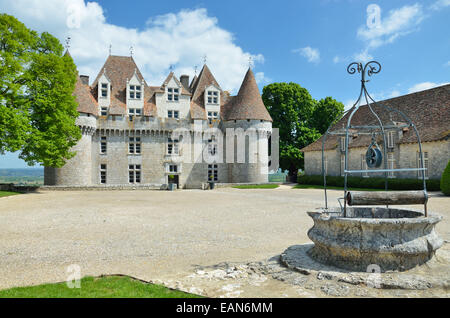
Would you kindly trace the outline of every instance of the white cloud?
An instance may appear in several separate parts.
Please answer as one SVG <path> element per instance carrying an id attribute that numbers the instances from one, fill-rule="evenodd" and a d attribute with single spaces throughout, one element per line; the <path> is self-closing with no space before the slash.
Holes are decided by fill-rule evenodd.
<path id="1" fill-rule="evenodd" d="M 333 63 L 337 64 L 338 63 L 342 61 L 342 60 L 339 56 L 335 56 L 333 59 Z"/>
<path id="2" fill-rule="evenodd" d="M 255 78 L 257 83 L 263 85 L 272 82 L 272 79 L 268 77 L 267 78 L 263 72 L 258 72 L 255 74 Z"/>
<path id="3" fill-rule="evenodd" d="M 408 93 L 412 93 L 429 89 L 440 86 L 445 85 L 450 83 L 441 83 L 425 82 L 421 82 L 423 83 L 419 83 L 409 88 Z"/>
<path id="4" fill-rule="evenodd" d="M 169 72 L 169 67 L 173 64 L 175 73 L 179 75 L 186 73 L 193 76 L 195 66 L 202 67 L 202 56 L 207 55 L 207 63 L 224 90 L 230 90 L 234 92 L 239 88 L 249 64 L 250 56 L 255 63 L 264 63 L 263 55 L 246 52 L 234 43 L 234 37 L 230 32 L 219 27 L 217 19 L 208 15 L 206 9 L 185 10 L 149 18 L 145 26 L 140 30 L 111 24 L 106 21 L 103 8 L 96 2 L 85 3 L 84 0 L 18 0 L 12 1 L 0 0 L 1 11 L 15 16 L 28 27 L 41 32 L 47 31 L 59 38 L 62 43 L 67 36 L 71 37 L 70 52 L 76 63 L 81 74 L 91 75 L 91 79 L 96 76 L 107 57 L 109 45 L 112 44 L 112 55 L 130 55 L 130 45 L 134 47 L 134 57 L 146 80 L 151 85 L 160 85 Z M 264 72 L 258 72 L 260 80 L 264 78 Z"/>
<path id="5" fill-rule="evenodd" d="M 320 61 L 320 53 L 318 49 L 312 48 L 309 46 L 306 47 L 297 49 L 296 49 L 291 52 L 298 53 L 307 58 L 308 62 L 315 63 L 319 63 Z"/>
<path id="6" fill-rule="evenodd" d="M 421 4 L 415 4 L 413 5 L 407 5 L 397 9 L 390 10 L 386 18 L 381 17 L 381 20 L 378 26 L 369 28 L 369 27 L 365 25 L 360 27 L 357 32 L 359 38 L 367 42 L 367 48 L 376 48 L 382 45 L 394 42 L 399 37 L 410 33 L 417 30 L 417 26 L 421 23 L 424 18 L 423 10 Z"/>
<path id="7" fill-rule="evenodd" d="M 433 10 L 439 10 L 445 7 L 450 6 L 450 0 L 439 0 L 432 4 L 430 8 Z"/>
<path id="8" fill-rule="evenodd" d="M 444 63 L 444 66 L 450 67 L 450 61 L 446 61 L 448 62 Z"/>
<path id="9" fill-rule="evenodd" d="M 374 59 L 372 55 L 369 54 L 367 49 L 353 55 L 353 57 L 352 57 L 355 62 L 359 62 L 366 63 Z"/>

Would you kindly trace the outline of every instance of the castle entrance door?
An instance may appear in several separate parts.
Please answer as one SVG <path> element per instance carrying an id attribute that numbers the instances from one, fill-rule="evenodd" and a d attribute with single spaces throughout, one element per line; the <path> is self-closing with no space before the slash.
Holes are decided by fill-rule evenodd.
<path id="1" fill-rule="evenodd" d="M 169 175 L 168 178 L 168 183 L 171 184 L 176 184 L 178 189 L 179 187 L 179 175 Z"/>

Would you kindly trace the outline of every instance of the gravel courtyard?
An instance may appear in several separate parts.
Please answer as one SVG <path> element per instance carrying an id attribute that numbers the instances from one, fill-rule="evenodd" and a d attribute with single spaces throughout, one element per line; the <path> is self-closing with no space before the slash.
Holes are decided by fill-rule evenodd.
<path id="1" fill-rule="evenodd" d="M 228 188 L 211 191 L 189 190 L 171 192 L 165 191 L 44 191 L 37 193 L 0 198 L 0 289 L 17 286 L 63 281 L 68 277 L 67 266 L 78 263 L 82 275 L 125 274 L 146 280 L 175 285 L 198 269 L 221 263 L 246 263 L 266 260 L 278 255 L 291 246 L 309 242 L 307 231 L 313 224 L 305 212 L 323 206 L 323 191 L 292 189 L 286 185 L 274 190 L 258 189 L 245 190 Z M 437 227 L 439 233 L 446 242 L 450 241 L 450 199 L 434 194 L 429 201 L 429 210 L 444 216 L 444 220 Z M 275 280 L 266 282 L 263 289 L 255 284 L 240 296 L 265 296 L 269 297 L 296 296 L 292 287 L 280 281 Z M 337 205 L 337 198 L 342 195 L 342 191 L 329 191 L 329 202 Z M 447 243 L 441 248 L 449 252 L 450 248 Z M 219 296 L 206 290 L 207 295 Z"/>

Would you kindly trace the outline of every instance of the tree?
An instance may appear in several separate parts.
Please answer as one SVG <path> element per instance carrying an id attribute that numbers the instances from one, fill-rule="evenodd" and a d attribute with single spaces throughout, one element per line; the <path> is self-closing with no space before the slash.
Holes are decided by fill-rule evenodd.
<path id="1" fill-rule="evenodd" d="M 440 183 L 440 188 L 443 193 L 448 196 L 450 196 L 450 159 L 442 175 Z"/>
<path id="2" fill-rule="evenodd" d="M 273 83 L 264 87 L 262 97 L 263 101 L 273 120 L 273 127 L 279 128 L 280 144 L 280 168 L 289 170 L 289 174 L 295 177 L 299 168 L 303 168 L 303 154 L 299 150 L 320 137 L 320 135 L 316 129 L 310 127 L 310 122 L 314 109 L 315 103 L 308 91 L 297 83 Z"/>
<path id="3" fill-rule="evenodd" d="M 274 83 L 264 87 L 262 96 L 264 103 L 270 114 L 273 120 L 273 127 L 279 128 L 280 134 L 280 168 L 289 170 L 289 174 L 295 178 L 299 169 L 304 169 L 304 156 L 300 149 L 308 145 L 318 139 L 327 130 L 330 125 L 338 120 L 342 116 L 344 109 L 344 105 L 330 97 L 322 99 L 318 102 L 314 100 L 306 89 L 295 83 Z"/>
<path id="4" fill-rule="evenodd" d="M 69 150 L 82 137 L 79 128 L 75 125 L 75 121 L 78 116 L 77 104 L 73 95 L 77 78 L 77 71 L 72 59 L 69 54 L 63 55 L 63 46 L 55 37 L 45 32 L 40 35 L 36 32 L 28 29 L 25 25 L 12 16 L 0 13 L 0 153 L 20 151 L 19 157 L 24 160 L 30 165 L 40 163 L 46 166 L 60 167 L 75 154 Z"/>
<path id="5" fill-rule="evenodd" d="M 331 97 L 327 97 L 324 99 L 322 99 L 316 103 L 310 122 L 310 126 L 316 128 L 320 134 L 324 134 L 331 125 L 337 122 L 341 117 L 344 111 L 344 104 L 335 100 Z"/>

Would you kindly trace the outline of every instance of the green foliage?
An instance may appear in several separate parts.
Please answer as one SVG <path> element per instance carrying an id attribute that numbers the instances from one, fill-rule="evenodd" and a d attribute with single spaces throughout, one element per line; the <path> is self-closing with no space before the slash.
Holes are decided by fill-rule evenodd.
<path id="1" fill-rule="evenodd" d="M 385 178 L 379 177 L 364 178 L 362 177 L 355 177 L 349 176 L 347 179 L 347 183 L 348 187 L 353 188 L 381 189 L 385 189 Z M 397 178 L 395 179 L 388 179 L 388 189 L 393 190 L 423 190 L 423 181 L 420 179 L 405 179 Z M 298 178 L 298 184 L 317 185 L 323 185 L 323 175 L 305 175 Z M 344 187 L 344 177 L 340 176 L 327 176 L 327 186 Z M 439 180 L 435 179 L 430 179 L 426 181 L 428 191 L 439 191 Z"/>
<path id="2" fill-rule="evenodd" d="M 30 165 L 40 163 L 46 166 L 61 167 L 65 161 L 75 155 L 70 150 L 81 137 L 80 129 L 75 125 L 75 121 L 78 116 L 77 105 L 73 94 L 77 77 L 76 67 L 70 55 L 63 55 L 63 47 L 57 39 L 48 33 L 39 34 L 29 29 L 14 17 L 0 13 L 0 154 L 8 151 L 12 152 L 19 151 L 19 157 L 24 160 Z"/>
<path id="3" fill-rule="evenodd" d="M 279 185 L 277 184 L 260 184 L 258 185 L 243 185 L 235 186 L 232 188 L 243 189 L 275 189 L 279 187 Z"/>
<path id="4" fill-rule="evenodd" d="M 440 182 L 440 189 L 445 195 L 450 196 L 450 159 L 443 173 Z"/>
<path id="5" fill-rule="evenodd" d="M 299 168 L 304 168 L 304 156 L 300 149 L 308 145 L 316 140 L 326 131 L 328 127 L 342 115 L 345 106 L 330 97 L 323 99 L 318 102 L 314 100 L 306 89 L 295 83 L 273 83 L 264 87 L 262 97 L 263 101 L 273 120 L 273 127 L 279 128 L 280 136 L 280 167 L 284 170 L 289 170 L 290 175 L 296 175 Z"/>
<path id="6" fill-rule="evenodd" d="M 295 83 L 273 83 L 264 87 L 262 97 L 263 101 L 273 120 L 273 127 L 279 128 L 280 138 L 280 165 L 283 170 L 289 170 L 291 175 L 295 175 L 297 171 L 303 164 L 303 154 L 298 150 L 320 137 L 319 131 L 309 127 L 309 122 L 314 110 L 314 101 L 309 93 L 306 89 Z"/>
<path id="7" fill-rule="evenodd" d="M 18 192 L 4 191 L 0 191 L 0 197 L 3 197 L 15 195 L 19 194 Z"/>
<path id="8" fill-rule="evenodd" d="M 24 287 L 18 287 L 0 291 L 0 298 L 202 298 L 199 296 L 176 290 L 172 290 L 160 285 L 150 284 L 133 279 L 129 277 L 119 276 L 110 276 L 97 278 L 93 277 L 85 277 L 80 280 L 80 284 L 81 288 L 69 288 L 66 283 L 46 284 L 36 286 Z"/>
<path id="9" fill-rule="evenodd" d="M 316 103 L 311 119 L 311 123 L 310 126 L 318 130 L 320 134 L 324 134 L 330 126 L 339 120 L 342 115 L 344 111 L 344 104 L 335 100 L 331 97 L 327 97 L 324 99 L 322 99 Z"/>

